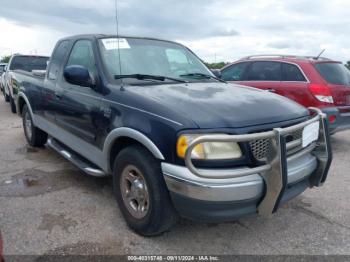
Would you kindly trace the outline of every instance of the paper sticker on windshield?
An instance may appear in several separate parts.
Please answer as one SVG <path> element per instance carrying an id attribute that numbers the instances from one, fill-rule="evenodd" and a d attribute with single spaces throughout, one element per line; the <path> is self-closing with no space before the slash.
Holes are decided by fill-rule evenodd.
<path id="1" fill-rule="evenodd" d="M 125 38 L 106 38 L 101 40 L 106 50 L 111 50 L 118 49 L 118 47 L 121 49 L 129 49 L 130 47 L 130 46 Z M 119 41 L 119 47 L 118 45 L 118 40 Z"/>

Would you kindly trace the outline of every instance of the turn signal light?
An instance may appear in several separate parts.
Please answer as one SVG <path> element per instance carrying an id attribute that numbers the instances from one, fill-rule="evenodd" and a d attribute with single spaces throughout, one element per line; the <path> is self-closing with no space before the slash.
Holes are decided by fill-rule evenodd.
<path id="1" fill-rule="evenodd" d="M 318 100 L 322 102 L 329 103 L 334 103 L 334 101 L 331 93 L 329 88 L 327 86 L 318 84 L 309 84 L 309 88 L 312 93 L 316 98 Z"/>

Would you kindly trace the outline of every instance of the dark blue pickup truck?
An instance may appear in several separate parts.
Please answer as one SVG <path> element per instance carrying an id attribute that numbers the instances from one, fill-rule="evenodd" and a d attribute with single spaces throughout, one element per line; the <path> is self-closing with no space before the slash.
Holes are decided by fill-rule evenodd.
<path id="1" fill-rule="evenodd" d="M 22 117 L 25 136 L 30 146 L 42 146 L 46 143 L 89 175 L 98 176 L 112 175 L 115 195 L 120 208 L 129 226 L 141 235 L 155 235 L 169 229 L 176 221 L 178 215 L 197 220 L 217 222 L 231 220 L 250 214 L 258 213 L 265 217 L 276 211 L 281 204 L 303 192 L 307 187 L 320 186 L 325 182 L 332 157 L 325 114 L 314 108 L 307 109 L 283 97 L 253 88 L 232 85 L 217 79 L 195 54 L 181 44 L 156 39 L 107 35 L 83 35 L 63 39 L 58 42 L 51 57 L 45 76 L 23 74 L 18 82 L 17 110 Z"/>

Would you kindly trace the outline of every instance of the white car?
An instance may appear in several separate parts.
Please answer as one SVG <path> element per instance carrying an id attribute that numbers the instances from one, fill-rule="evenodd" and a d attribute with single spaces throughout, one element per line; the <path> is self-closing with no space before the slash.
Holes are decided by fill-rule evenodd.
<path id="1" fill-rule="evenodd" d="M 7 63 L 0 63 L 0 88 L 4 95 L 5 97 L 5 101 L 6 99 L 5 92 L 4 88 L 5 78 L 4 79 L 6 69 L 7 67 Z"/>

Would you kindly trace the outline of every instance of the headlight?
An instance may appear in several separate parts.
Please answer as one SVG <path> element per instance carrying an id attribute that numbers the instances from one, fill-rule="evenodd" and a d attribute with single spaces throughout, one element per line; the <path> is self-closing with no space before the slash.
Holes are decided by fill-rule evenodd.
<path id="1" fill-rule="evenodd" d="M 211 160 L 237 159 L 241 157 L 242 153 L 239 145 L 235 142 L 205 142 L 200 144 L 196 145 L 192 151 L 191 157 L 192 159 Z M 182 135 L 178 138 L 177 145 L 177 155 L 182 158 L 184 158 L 187 149 L 190 143 L 196 138 L 205 134 L 192 134 L 190 135 Z"/>

